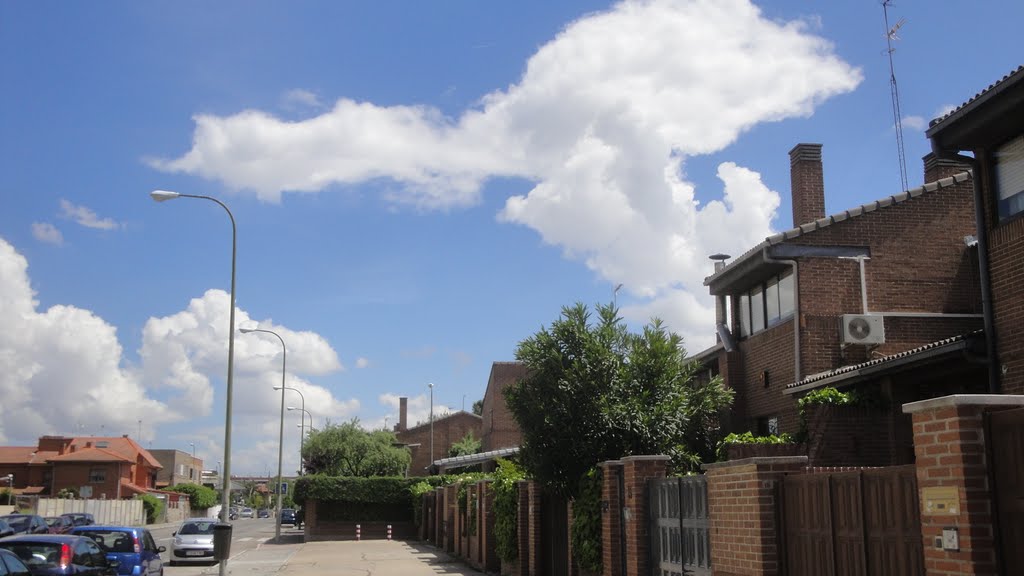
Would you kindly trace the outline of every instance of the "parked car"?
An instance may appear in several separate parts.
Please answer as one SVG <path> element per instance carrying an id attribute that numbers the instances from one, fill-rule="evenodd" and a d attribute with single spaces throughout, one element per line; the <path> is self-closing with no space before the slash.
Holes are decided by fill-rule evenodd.
<path id="1" fill-rule="evenodd" d="M 216 519 L 204 518 L 193 518 L 184 521 L 176 531 L 172 533 L 173 538 L 170 550 L 169 565 L 174 566 L 182 563 L 193 562 L 214 562 L 214 546 L 213 541 L 214 527 L 217 523 Z"/>
<path id="2" fill-rule="evenodd" d="M 15 534 L 14 529 L 0 516 L 0 538 L 10 536 Z"/>
<path id="3" fill-rule="evenodd" d="M 239 514 L 240 518 L 253 518 L 254 513 L 252 509 L 248 507 L 244 507 L 246 508 L 242 508 Z"/>
<path id="4" fill-rule="evenodd" d="M 107 559 L 106 555 L 92 539 L 76 535 L 33 534 L 31 535 L 18 535 L 0 539 L 0 547 L 14 553 L 25 564 L 32 576 L 116 576 L 118 563 Z"/>
<path id="5" fill-rule="evenodd" d="M 90 513 L 66 513 L 61 515 L 68 518 L 69 518 L 75 526 L 90 525 L 95 523 L 94 516 Z"/>
<path id="6" fill-rule="evenodd" d="M 149 530 L 139 527 L 87 525 L 73 528 L 70 534 L 89 537 L 94 540 L 106 554 L 107 560 L 116 560 L 119 564 L 117 574 L 135 576 L 163 576 L 163 564 L 160 554 L 166 551 L 165 546 L 158 546 Z"/>
<path id="7" fill-rule="evenodd" d="M 16 554 L 0 547 L 0 574 L 6 574 L 12 576 L 32 576 L 29 569 Z"/>
<path id="8" fill-rule="evenodd" d="M 270 516 L 270 512 L 268 509 L 262 508 L 257 511 L 256 517 L 257 515 L 257 518 L 269 518 Z"/>
<path id="9" fill-rule="evenodd" d="M 49 532 L 55 534 L 61 534 L 69 532 L 74 526 L 73 522 L 69 518 L 62 516 L 52 516 L 48 517 L 43 517 L 49 528 Z"/>
<path id="10" fill-rule="evenodd" d="M 15 534 L 50 534 L 49 527 L 44 519 L 40 516 L 32 514 L 11 514 L 0 517 L 4 520 L 14 529 Z"/>
<path id="11" fill-rule="evenodd" d="M 279 523 L 283 525 L 285 524 L 296 525 L 296 510 L 289 508 L 282 508 L 279 519 Z"/>

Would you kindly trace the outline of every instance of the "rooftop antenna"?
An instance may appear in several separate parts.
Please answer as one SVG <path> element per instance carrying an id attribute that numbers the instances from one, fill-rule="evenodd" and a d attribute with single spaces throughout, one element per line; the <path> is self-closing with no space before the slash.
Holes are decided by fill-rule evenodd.
<path id="1" fill-rule="evenodd" d="M 897 33 L 906 21 L 902 18 L 894 25 L 890 27 L 887 8 L 892 4 L 892 0 L 883 0 L 882 4 L 886 31 L 887 48 L 890 70 L 890 81 L 891 95 L 894 118 L 902 191 L 908 190 L 908 186 L 901 119 L 900 101 L 897 82 L 894 69 L 893 54 L 896 50 L 893 46 L 893 40 L 899 40 Z"/>

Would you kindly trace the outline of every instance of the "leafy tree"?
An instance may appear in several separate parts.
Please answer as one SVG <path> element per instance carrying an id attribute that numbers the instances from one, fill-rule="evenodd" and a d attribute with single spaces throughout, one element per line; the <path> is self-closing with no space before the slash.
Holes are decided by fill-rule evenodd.
<path id="1" fill-rule="evenodd" d="M 482 444 L 480 439 L 475 438 L 472 431 L 470 429 L 462 439 L 452 444 L 448 452 L 448 456 L 452 457 L 475 454 L 479 452 Z"/>
<path id="2" fill-rule="evenodd" d="M 720 377 L 707 382 L 695 378 L 696 364 L 687 361 L 681 336 L 669 332 L 660 320 L 654 319 L 638 334 L 629 333 L 613 305 L 597 305 L 595 322 L 585 304 L 565 307 L 556 322 L 517 345 L 516 357 L 528 367 L 528 375 L 505 391 L 507 403 L 524 434 L 519 459 L 529 474 L 561 496 L 574 497 L 578 494 L 580 478 L 599 462 L 630 455 L 667 454 L 677 470 L 694 470 L 702 461 L 713 461 L 718 432 L 717 415 L 732 402 L 732 391 L 723 387 Z"/>
<path id="3" fill-rule="evenodd" d="M 407 448 L 395 445 L 395 435 L 392 431 L 380 430 L 368 432 L 359 427 L 358 419 L 355 418 L 349 422 L 338 425 L 328 423 L 323 429 L 312 432 L 306 440 L 303 449 L 303 459 L 307 474 L 324 474 L 334 476 L 403 476 L 411 462 L 411 456 Z"/>
<path id="4" fill-rule="evenodd" d="M 142 494 L 136 496 L 136 499 L 140 499 L 142 500 L 147 519 L 147 524 L 154 524 L 158 519 L 163 511 L 164 503 L 162 500 L 150 494 Z"/>
<path id="5" fill-rule="evenodd" d="M 192 509 L 206 509 L 212 507 L 219 503 L 217 492 L 214 490 L 200 485 L 188 483 L 183 483 L 167 488 L 167 490 L 188 495 L 190 499 L 190 505 Z"/>
<path id="6" fill-rule="evenodd" d="M 483 399 L 475 401 L 472 405 L 472 413 L 479 416 L 483 416 Z"/>

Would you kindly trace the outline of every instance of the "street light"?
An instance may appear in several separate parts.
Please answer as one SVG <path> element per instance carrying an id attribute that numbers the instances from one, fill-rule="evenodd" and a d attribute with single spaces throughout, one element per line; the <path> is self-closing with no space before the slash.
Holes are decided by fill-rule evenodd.
<path id="1" fill-rule="evenodd" d="M 300 395 L 301 405 L 304 410 L 304 395 L 297 389 L 293 387 L 288 387 L 282 384 L 283 385 L 279 387 L 275 385 L 274 390 L 278 390 L 280 388 L 282 392 L 282 398 L 284 394 L 284 390 L 290 390 L 294 391 Z M 302 455 L 302 451 L 304 446 L 304 435 L 300 437 L 300 470 L 299 472 L 302 476 L 303 468 Z M 303 416 L 303 425 L 305 420 Z"/>
<path id="2" fill-rule="evenodd" d="M 154 190 L 149 194 L 154 201 L 161 202 L 183 197 L 209 200 L 221 206 L 228 214 L 232 227 L 231 285 L 230 294 L 229 331 L 226 389 L 224 458 L 223 463 L 224 467 L 222 487 L 222 499 L 221 522 L 227 522 L 230 505 L 230 461 L 233 387 L 233 365 L 235 322 L 235 300 L 237 235 L 235 219 L 229 208 L 221 201 L 213 197 L 202 195 L 193 195 L 161 190 Z M 227 558 L 219 562 L 219 572 L 220 576 L 228 575 Z"/>
<path id="3" fill-rule="evenodd" d="M 300 428 L 303 430 L 300 433 L 300 475 L 304 475 L 303 458 L 305 429 L 304 425 L 305 421 L 305 415 L 309 415 L 311 424 L 310 427 L 312 430 L 313 419 L 312 415 L 308 411 L 303 408 L 298 408 L 290 406 L 286 409 L 290 411 L 299 410 L 305 414 L 300 414 L 302 417 Z"/>
<path id="4" fill-rule="evenodd" d="M 195 475 L 195 443 L 190 441 L 190 445 L 192 449 L 192 460 L 190 464 L 190 479 L 193 483 L 196 480 Z"/>
<path id="5" fill-rule="evenodd" d="M 430 410 L 429 414 L 430 430 L 430 460 L 428 464 L 428 472 L 434 461 L 434 444 L 433 421 L 434 421 L 433 414 L 433 390 L 434 384 L 429 382 L 428 386 L 430 389 Z"/>
<path id="6" fill-rule="evenodd" d="M 274 331 L 259 328 L 253 329 L 240 328 L 240 332 L 244 334 L 254 332 L 262 332 L 271 334 L 280 340 L 282 347 L 282 370 L 280 415 L 279 436 L 279 450 L 277 484 L 277 496 L 275 510 L 275 516 L 278 520 L 275 529 L 275 539 L 280 540 L 281 525 L 280 518 L 282 504 L 281 500 L 282 496 L 282 469 L 283 445 L 284 405 L 286 366 L 286 346 L 282 337 Z M 275 390 L 279 387 L 274 386 Z"/>

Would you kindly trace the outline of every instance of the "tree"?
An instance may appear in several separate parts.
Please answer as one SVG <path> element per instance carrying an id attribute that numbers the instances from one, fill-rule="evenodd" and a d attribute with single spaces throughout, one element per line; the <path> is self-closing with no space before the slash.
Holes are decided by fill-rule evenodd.
<path id="1" fill-rule="evenodd" d="M 472 413 L 479 416 L 483 416 L 483 399 L 475 401 L 472 405 Z"/>
<path id="2" fill-rule="evenodd" d="M 629 333 L 613 305 L 597 305 L 595 322 L 584 304 L 564 308 L 555 322 L 517 345 L 516 358 L 526 364 L 529 374 L 504 392 L 508 405 L 524 434 L 519 460 L 530 475 L 562 496 L 575 497 L 581 477 L 597 463 L 630 455 L 661 454 L 669 455 L 676 470 L 694 470 L 700 462 L 713 460 L 718 414 L 732 402 L 732 391 L 723 387 L 720 377 L 707 382 L 695 379 L 696 364 L 687 361 L 682 337 L 668 331 L 660 320 L 654 319 L 638 334 Z"/>
<path id="3" fill-rule="evenodd" d="M 189 483 L 184 483 L 169 487 L 168 486 L 167 491 L 176 492 L 188 495 L 190 499 L 190 505 L 193 510 L 200 509 L 207 509 L 212 507 L 219 503 L 218 496 L 216 491 L 207 487 Z"/>
<path id="4" fill-rule="evenodd" d="M 471 430 L 460 440 L 452 444 L 448 452 L 448 457 L 452 457 L 475 454 L 479 452 L 482 444 L 480 439 L 475 438 Z"/>
<path id="5" fill-rule="evenodd" d="M 306 440 L 303 450 L 303 456 L 306 472 L 312 474 L 324 474 L 336 476 L 400 476 L 405 474 L 412 458 L 407 447 L 395 445 L 395 435 L 392 431 L 379 430 L 368 432 L 362 429 L 355 418 L 349 422 L 338 425 L 328 423 L 323 429 L 312 432 Z"/>

